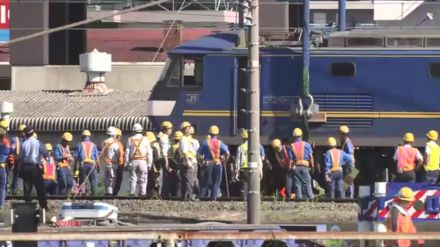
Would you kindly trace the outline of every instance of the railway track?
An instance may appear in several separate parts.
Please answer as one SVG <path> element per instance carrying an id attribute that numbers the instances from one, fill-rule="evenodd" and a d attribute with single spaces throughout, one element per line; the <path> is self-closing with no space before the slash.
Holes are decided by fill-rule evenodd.
<path id="1" fill-rule="evenodd" d="M 177 201 L 181 201 L 181 199 L 176 197 L 174 198 L 161 199 L 156 197 L 136 196 L 75 196 L 77 197 L 69 196 L 71 197 L 65 196 L 47 196 L 47 200 L 86 200 L 90 201 L 97 200 L 162 200 Z M 319 199 L 308 200 L 304 199 L 292 199 L 287 202 L 305 202 L 310 201 L 308 202 L 331 203 L 357 203 L 359 199 L 333 199 L 321 198 Z M 243 201 L 243 199 L 239 197 L 223 197 L 218 199 L 215 201 L 227 202 L 231 201 L 236 202 Z M 24 200 L 24 196 L 15 196 L 11 195 L 6 197 L 6 200 Z M 266 196 L 261 199 L 264 201 L 284 201 L 273 197 Z M 201 199 L 198 201 L 211 201 L 208 199 Z M 37 199 L 34 195 L 31 199 Z"/>

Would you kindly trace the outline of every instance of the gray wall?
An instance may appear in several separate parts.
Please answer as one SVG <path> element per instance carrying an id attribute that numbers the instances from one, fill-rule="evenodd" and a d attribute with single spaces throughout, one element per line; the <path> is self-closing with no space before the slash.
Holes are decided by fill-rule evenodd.
<path id="1" fill-rule="evenodd" d="M 39 66 L 23 67 L 13 66 L 11 70 L 12 77 L 11 81 L 13 90 L 78 90 L 84 87 L 86 80 L 86 74 L 81 72 L 78 66 Z M 119 65 L 112 65 L 112 72 L 106 73 L 106 83 L 109 88 L 114 89 L 137 90 L 147 90 L 151 89 L 158 79 L 163 69 L 164 63 L 138 64 Z"/>

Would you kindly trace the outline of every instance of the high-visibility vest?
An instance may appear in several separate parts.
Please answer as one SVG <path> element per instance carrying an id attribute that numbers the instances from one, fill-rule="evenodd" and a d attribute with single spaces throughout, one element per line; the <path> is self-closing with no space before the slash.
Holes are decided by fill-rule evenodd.
<path id="1" fill-rule="evenodd" d="M 244 143 L 240 145 L 243 155 L 244 153 L 244 158 L 241 163 L 241 168 L 247 169 L 248 167 L 249 169 L 248 156 L 247 158 L 248 154 L 248 147 L 247 142 Z"/>
<path id="2" fill-rule="evenodd" d="M 193 138 L 190 136 L 186 136 L 182 137 L 182 138 L 181 142 L 185 140 L 188 140 L 189 145 L 191 145 L 191 146 L 190 150 L 185 153 L 183 153 L 189 157 L 189 158 L 194 159 L 196 158 L 196 154 L 197 150 L 195 150 L 193 143 Z"/>
<path id="3" fill-rule="evenodd" d="M 18 157 L 20 154 L 20 150 L 21 146 L 20 139 L 19 137 L 15 137 L 15 155 Z"/>
<path id="4" fill-rule="evenodd" d="M 86 163 L 95 164 L 96 161 L 92 159 L 92 155 L 95 144 L 89 141 L 85 142 L 81 142 L 81 144 L 84 154 L 85 159 L 81 162 Z"/>
<path id="5" fill-rule="evenodd" d="M 415 169 L 415 163 L 416 161 L 417 149 L 412 147 L 405 148 L 407 147 L 400 146 L 397 151 L 398 153 L 397 158 L 398 156 L 398 167 L 404 171 L 411 171 Z"/>
<path id="6" fill-rule="evenodd" d="M 46 159 L 42 159 L 43 173 L 43 179 L 46 180 L 51 180 L 56 181 L 56 168 L 54 160 L 52 157 L 49 157 L 49 161 Z"/>
<path id="7" fill-rule="evenodd" d="M 303 141 L 299 141 L 291 144 L 292 150 L 295 156 L 295 165 L 302 165 L 307 166 L 309 165 L 309 161 L 304 159 L 305 146 L 305 142 Z"/>
<path id="8" fill-rule="evenodd" d="M 426 171 L 434 171 L 439 170 L 440 156 L 440 146 L 436 143 L 432 141 L 431 141 L 427 143 L 427 145 L 430 151 L 428 156 L 427 159 L 427 163 L 424 167 Z"/>
<path id="9" fill-rule="evenodd" d="M 392 221 L 396 221 L 397 225 L 396 230 L 395 232 L 400 233 L 415 233 L 417 232 L 410 215 L 400 206 L 395 204 L 391 205 L 391 210 L 398 210 L 399 212 L 397 218 L 398 219 L 391 219 L 391 218 L 393 214 L 390 214 L 390 216 L 386 221 L 387 230 L 392 233 Z M 399 239 L 401 240 L 397 240 L 397 246 L 400 247 L 410 247 L 411 245 L 411 240 L 403 239 Z M 425 241 L 419 239 L 418 243 L 421 244 Z M 392 243 L 391 242 L 391 246 L 396 246 Z M 387 241 L 388 243 L 393 241 Z"/>
<path id="10" fill-rule="evenodd" d="M 207 140 L 208 147 L 212 157 L 212 161 L 215 163 L 219 163 L 220 161 L 220 155 L 221 141 L 216 138 L 211 138 L 213 139 Z"/>
<path id="11" fill-rule="evenodd" d="M 124 166 L 125 161 L 124 158 L 124 147 L 122 143 L 118 140 L 116 140 L 116 142 L 118 145 L 119 152 L 118 163 L 120 166 Z"/>
<path id="12" fill-rule="evenodd" d="M 342 151 L 338 149 L 335 148 L 329 151 L 329 152 L 332 163 L 332 168 L 329 170 L 332 172 L 336 172 L 341 170 L 340 161 L 340 159 Z"/>
<path id="13" fill-rule="evenodd" d="M 101 157 L 103 157 L 104 163 L 107 164 L 112 164 L 113 162 L 112 158 L 109 158 L 109 149 L 116 141 L 116 139 L 112 138 L 110 142 L 106 141 L 108 140 L 104 141 L 104 147 L 102 151 Z"/>
<path id="14" fill-rule="evenodd" d="M 176 144 L 173 144 L 169 150 L 168 154 L 168 158 L 177 160 L 180 159 L 180 152 L 179 147 L 180 147 L 179 143 L 174 143 Z"/>
<path id="15" fill-rule="evenodd" d="M 135 138 L 131 137 L 130 140 L 133 145 L 134 151 L 133 150 L 133 155 L 132 159 L 135 160 L 146 160 L 146 154 L 142 152 L 140 146 L 146 137 L 141 136 L 143 137 L 139 138 Z"/>
<path id="16" fill-rule="evenodd" d="M 68 156 L 71 157 L 70 154 L 70 150 L 68 144 L 65 148 L 60 144 L 58 144 L 58 145 L 62 152 L 62 156 L 64 157 Z M 70 157 L 69 159 L 60 161 L 58 162 L 58 166 L 61 167 L 65 167 L 70 168 Z"/>

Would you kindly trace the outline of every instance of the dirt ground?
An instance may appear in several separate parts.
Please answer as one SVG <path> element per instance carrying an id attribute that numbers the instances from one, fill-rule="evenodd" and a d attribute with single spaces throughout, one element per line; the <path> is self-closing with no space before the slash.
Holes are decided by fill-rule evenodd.
<path id="1" fill-rule="evenodd" d="M 246 202 L 210 202 L 204 201 L 192 202 L 149 200 L 109 200 L 104 202 L 119 207 L 119 218 L 124 221 L 135 223 L 170 222 L 177 222 L 188 223 L 202 221 L 215 221 L 239 223 L 246 223 Z M 278 223 L 353 223 L 357 222 L 357 204 L 353 203 L 328 203 L 306 202 L 274 202 L 261 202 L 261 223 L 265 224 Z M 58 201 L 50 201 L 50 211 L 49 215 L 54 215 L 62 202 Z"/>

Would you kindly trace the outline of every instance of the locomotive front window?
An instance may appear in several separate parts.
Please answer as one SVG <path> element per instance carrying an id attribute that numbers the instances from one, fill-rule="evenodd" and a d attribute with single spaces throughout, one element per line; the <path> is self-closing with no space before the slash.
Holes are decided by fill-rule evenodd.
<path id="1" fill-rule="evenodd" d="M 331 66 L 331 74 L 334 76 L 338 76 L 351 77 L 355 75 L 355 64 L 353 63 L 332 63 Z"/>
<path id="2" fill-rule="evenodd" d="M 185 59 L 183 64 L 184 70 L 184 75 L 183 86 L 186 87 L 200 87 L 202 84 L 202 79 L 203 75 L 202 70 L 202 60 L 200 59 Z"/>
<path id="3" fill-rule="evenodd" d="M 440 63 L 430 63 L 429 68 L 429 73 L 430 77 L 437 79 L 440 79 Z"/>

